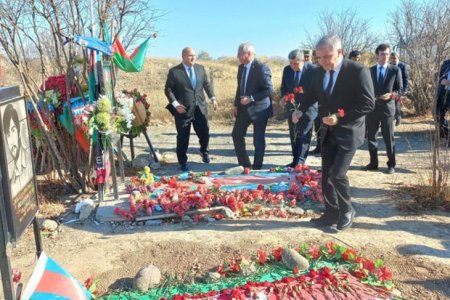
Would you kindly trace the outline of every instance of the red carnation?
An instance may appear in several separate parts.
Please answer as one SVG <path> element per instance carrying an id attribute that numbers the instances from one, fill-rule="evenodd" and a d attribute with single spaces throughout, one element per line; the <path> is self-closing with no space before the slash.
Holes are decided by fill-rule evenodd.
<path id="1" fill-rule="evenodd" d="M 380 281 L 384 281 L 391 280 L 392 278 L 392 272 L 386 267 L 382 267 L 378 270 L 377 275 Z"/>
<path id="2" fill-rule="evenodd" d="M 302 86 L 301 86 L 294 88 L 294 93 L 303 93 L 304 91 Z"/>
<path id="3" fill-rule="evenodd" d="M 20 282 L 21 278 L 21 272 L 15 269 L 13 269 L 12 272 L 12 279 L 14 283 L 16 283 Z"/>
<path id="4" fill-rule="evenodd" d="M 281 247 L 277 247 L 279 248 L 274 249 L 272 253 L 274 257 L 274 259 L 277 261 L 281 261 L 282 259 L 282 255 L 281 255 L 283 248 Z"/>
<path id="5" fill-rule="evenodd" d="M 262 250 L 258 250 L 257 252 L 257 256 L 259 264 L 263 265 L 264 264 L 267 262 L 268 258 L 267 254 L 266 252 Z"/>
<path id="6" fill-rule="evenodd" d="M 294 103 L 295 101 L 295 95 L 292 93 L 285 95 L 283 99 L 284 99 L 285 103 L 289 103 L 287 102 Z"/>
<path id="7" fill-rule="evenodd" d="M 338 109 L 338 115 L 341 119 L 342 118 L 345 116 L 345 112 L 344 109 Z"/>
<path id="8" fill-rule="evenodd" d="M 346 250 L 342 255 L 342 258 L 346 261 L 354 261 L 356 257 L 356 251 L 353 249 L 349 249 L 351 248 L 347 249 Z"/>
<path id="9" fill-rule="evenodd" d="M 400 96 L 395 92 L 392 92 L 390 95 L 390 99 L 393 100 L 398 101 L 400 100 Z"/>

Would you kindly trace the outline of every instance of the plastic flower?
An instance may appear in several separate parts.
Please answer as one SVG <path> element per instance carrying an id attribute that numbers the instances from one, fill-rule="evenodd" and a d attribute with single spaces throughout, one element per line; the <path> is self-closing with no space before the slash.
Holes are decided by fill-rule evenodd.
<path id="1" fill-rule="evenodd" d="M 102 112 L 107 112 L 107 113 L 111 112 L 111 108 L 112 108 L 110 100 L 105 96 L 100 96 L 97 102 L 97 111 Z"/>
<path id="2" fill-rule="evenodd" d="M 108 131 L 110 128 L 110 120 L 111 122 L 110 114 L 106 112 L 100 112 L 95 115 L 95 122 L 97 125 L 99 130 L 104 131 Z"/>

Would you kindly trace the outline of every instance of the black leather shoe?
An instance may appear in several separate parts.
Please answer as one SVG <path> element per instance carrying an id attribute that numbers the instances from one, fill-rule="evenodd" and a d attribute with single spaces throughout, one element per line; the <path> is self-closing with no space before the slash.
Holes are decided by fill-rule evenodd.
<path id="1" fill-rule="evenodd" d="M 393 167 L 388 167 L 387 171 L 385 172 L 388 174 L 394 174 L 395 172 L 395 168 Z"/>
<path id="2" fill-rule="evenodd" d="M 378 167 L 376 166 L 374 166 L 370 164 L 367 165 L 361 168 L 361 170 L 366 171 L 371 171 L 378 170 Z"/>
<path id="3" fill-rule="evenodd" d="M 291 163 L 286 165 L 285 167 L 295 168 L 297 164 L 293 162 Z"/>
<path id="4" fill-rule="evenodd" d="M 258 165 L 253 165 L 252 168 L 254 170 L 261 170 L 262 168 L 262 166 Z"/>
<path id="5" fill-rule="evenodd" d="M 190 171 L 186 164 L 180 164 L 180 170 L 184 172 L 189 172 Z"/>
<path id="6" fill-rule="evenodd" d="M 205 163 L 210 163 L 210 161 L 209 154 L 206 152 L 202 153 L 201 152 L 202 157 L 202 161 Z"/>
<path id="7" fill-rule="evenodd" d="M 337 227 L 335 227 L 339 230 L 344 230 L 351 227 L 353 223 L 353 220 L 355 216 L 355 212 L 356 211 L 352 210 L 345 213 L 341 214 L 340 215 L 337 223 Z"/>
<path id="8" fill-rule="evenodd" d="M 338 223 L 338 214 L 336 213 L 325 212 L 321 217 L 313 219 L 312 219 L 309 221 L 317 227 L 324 227 L 331 226 Z"/>
<path id="9" fill-rule="evenodd" d="M 308 152 L 309 155 L 316 155 L 321 153 L 321 152 L 320 148 L 317 148 L 317 147 L 313 150 Z"/>

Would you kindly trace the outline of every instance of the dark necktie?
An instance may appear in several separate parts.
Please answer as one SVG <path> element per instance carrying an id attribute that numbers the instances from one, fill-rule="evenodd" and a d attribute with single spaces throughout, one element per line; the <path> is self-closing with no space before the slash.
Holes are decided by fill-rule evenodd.
<path id="1" fill-rule="evenodd" d="M 294 82 L 294 86 L 298 86 L 299 84 L 300 73 L 299 71 L 295 71 Z"/>
<path id="2" fill-rule="evenodd" d="M 382 65 L 379 69 L 378 84 L 380 87 L 383 83 L 383 78 L 384 80 L 383 71 L 384 67 Z"/>
<path id="3" fill-rule="evenodd" d="M 195 85 L 196 85 L 194 76 L 193 75 L 193 70 L 191 69 L 193 69 L 191 66 L 189 69 L 188 67 L 189 73 L 189 75 L 191 83 L 193 88 L 195 89 Z"/>
<path id="4" fill-rule="evenodd" d="M 246 79 L 247 69 L 245 65 L 243 68 L 243 70 L 240 84 L 241 96 L 245 96 L 245 92 L 246 88 L 245 83 L 246 85 Z"/>
<path id="5" fill-rule="evenodd" d="M 325 90 L 325 93 L 328 98 L 331 96 L 331 92 L 333 85 L 333 78 L 334 70 L 330 70 L 329 73 L 329 80 L 327 86 Z"/>

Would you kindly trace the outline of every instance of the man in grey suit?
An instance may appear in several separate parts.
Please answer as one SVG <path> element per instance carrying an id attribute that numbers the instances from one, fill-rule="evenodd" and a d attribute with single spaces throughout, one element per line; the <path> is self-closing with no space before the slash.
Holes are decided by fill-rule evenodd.
<path id="1" fill-rule="evenodd" d="M 337 224 L 337 230 L 344 230 L 352 226 L 355 213 L 351 200 L 349 182 L 346 174 L 357 148 L 363 144 L 365 133 L 365 115 L 374 109 L 374 92 L 369 70 L 361 64 L 347 59 L 343 57 L 342 44 L 340 39 L 334 35 L 328 35 L 321 38 L 316 45 L 316 56 L 321 68 L 317 68 L 314 72 L 311 89 L 307 93 L 304 101 L 301 105 L 301 110 L 304 115 L 312 103 L 318 100 L 319 114 L 322 124 L 321 128 L 322 186 L 326 210 L 320 218 L 312 219 L 311 222 L 317 227 L 329 226 Z"/>
<path id="2" fill-rule="evenodd" d="M 236 118 L 232 134 L 233 142 L 239 165 L 252 168 L 258 170 L 262 168 L 265 149 L 265 133 L 268 119 L 273 116 L 272 101 L 271 95 L 273 89 L 271 79 L 271 72 L 268 66 L 255 59 L 255 49 L 253 45 L 249 43 L 244 43 L 239 46 L 237 56 L 241 64 L 239 65 L 237 77 L 238 85 L 234 103 L 233 114 Z M 245 138 L 249 124 L 253 124 L 254 131 L 253 136 L 253 142 L 255 150 L 253 166 L 251 164 L 246 149 Z"/>
<path id="3" fill-rule="evenodd" d="M 290 52 L 288 56 L 289 61 L 289 65 L 285 67 L 283 71 L 281 87 L 280 89 L 282 98 L 281 102 L 284 106 L 288 120 L 290 138 L 293 158 L 292 162 L 287 165 L 287 167 L 294 167 L 298 164 L 305 164 L 312 136 L 312 130 L 314 122 L 317 116 L 317 103 L 312 104 L 305 115 L 301 118 L 297 117 L 299 112 L 295 109 L 302 102 L 305 95 L 305 89 L 309 89 L 312 84 L 312 78 L 313 72 L 316 66 L 305 61 L 303 51 L 296 49 Z M 294 104 L 290 102 L 286 102 L 283 97 L 290 94 L 295 94 Z"/>
<path id="4" fill-rule="evenodd" d="M 189 142 L 191 123 L 199 139 L 200 147 L 200 152 L 204 163 L 210 163 L 208 144 L 209 146 L 209 135 L 208 114 L 207 105 L 204 92 L 205 90 L 212 103 L 215 111 L 218 106 L 213 89 L 207 77 L 204 67 L 196 63 L 196 57 L 194 49 L 187 47 L 182 50 L 182 63 L 170 69 L 165 86 L 165 94 L 170 103 L 165 107 L 174 115 L 177 132 L 177 145 L 176 152 L 181 171 L 188 171 L 187 162 L 187 151 Z"/>
<path id="5" fill-rule="evenodd" d="M 399 67 L 388 63 L 389 62 L 390 46 L 386 44 L 380 44 L 375 51 L 377 59 L 377 64 L 371 67 L 370 70 L 375 91 L 376 102 L 375 110 L 367 115 L 367 131 L 368 145 L 370 157 L 370 163 L 362 169 L 366 170 L 378 170 L 378 148 L 377 135 L 381 126 L 382 136 L 386 146 L 386 151 L 388 159 L 387 165 L 388 167 L 386 173 L 390 174 L 394 174 L 396 165 L 395 154 L 394 129 L 394 117 L 399 114 L 401 102 L 397 101 L 403 89 L 401 71 Z"/>

